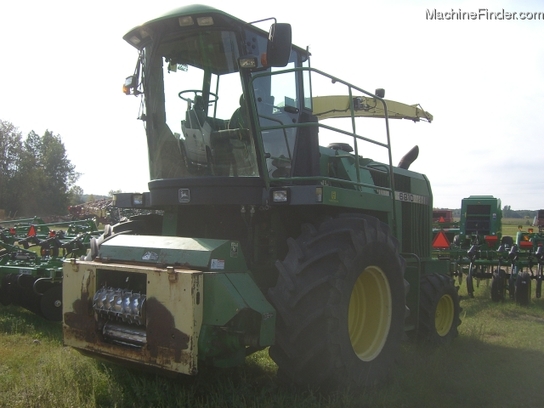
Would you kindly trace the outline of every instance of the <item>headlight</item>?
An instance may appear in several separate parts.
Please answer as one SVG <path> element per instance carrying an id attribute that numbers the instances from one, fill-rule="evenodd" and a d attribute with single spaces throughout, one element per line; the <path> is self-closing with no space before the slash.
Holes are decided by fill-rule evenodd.
<path id="1" fill-rule="evenodd" d="M 282 190 L 273 190 L 272 193 L 272 202 L 275 203 L 286 203 L 289 201 L 289 197 L 288 190 L 284 189 L 280 189 Z"/>

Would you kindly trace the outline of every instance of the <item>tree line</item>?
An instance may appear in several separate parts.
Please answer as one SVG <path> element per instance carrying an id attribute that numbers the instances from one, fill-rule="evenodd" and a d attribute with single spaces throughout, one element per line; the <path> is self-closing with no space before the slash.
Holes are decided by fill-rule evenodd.
<path id="1" fill-rule="evenodd" d="M 24 139 L 22 134 L 12 123 L 0 120 L 0 208 L 8 217 L 22 216 L 65 215 L 69 205 L 77 203 L 82 193 L 82 189 L 75 184 L 80 176 L 76 171 L 75 167 L 68 158 L 66 150 L 60 136 L 48 130 L 41 136 L 32 131 Z"/>
<path id="2" fill-rule="evenodd" d="M 513 210 L 510 205 L 505 205 L 502 210 L 502 214 L 503 218 L 510 218 L 531 219 L 536 216 L 537 210 Z M 452 212 L 453 217 L 459 218 L 461 214 L 461 209 L 459 208 L 457 209 L 453 209 Z"/>

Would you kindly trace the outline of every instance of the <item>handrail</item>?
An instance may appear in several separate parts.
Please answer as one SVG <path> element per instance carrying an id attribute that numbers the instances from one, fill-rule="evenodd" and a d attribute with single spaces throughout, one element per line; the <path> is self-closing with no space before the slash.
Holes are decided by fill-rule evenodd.
<path id="1" fill-rule="evenodd" d="M 374 94 L 356 86 L 317 69 L 309 67 L 293 68 L 271 72 L 263 72 L 255 74 L 249 81 L 250 89 L 255 89 L 255 82 L 260 78 L 271 76 L 288 74 L 293 72 L 302 74 L 306 72 L 313 75 L 320 75 L 334 83 L 345 85 L 347 89 L 347 96 L 349 103 L 349 116 L 346 112 L 344 117 L 351 118 L 351 131 L 346 130 L 320 123 L 318 117 L 318 122 L 304 123 L 293 123 L 261 126 L 260 122 L 256 121 L 258 135 L 265 131 L 279 129 L 288 129 L 309 126 L 316 126 L 353 138 L 354 156 L 357 163 L 357 168 L 361 168 L 359 163 L 360 157 L 358 151 L 358 141 L 369 143 L 387 149 L 388 163 L 382 163 L 387 170 L 387 186 L 370 185 L 361 181 L 361 173 L 356 171 L 356 181 L 321 176 L 315 177 L 289 177 L 273 178 L 268 172 L 264 172 L 265 186 L 270 187 L 271 182 L 276 182 L 281 180 L 300 181 L 341 182 L 360 187 L 371 187 L 383 191 L 388 191 L 391 200 L 395 200 L 395 190 L 392 159 L 388 109 L 386 100 Z M 385 128 L 386 142 L 380 141 L 357 134 L 355 117 L 362 116 L 356 114 L 354 103 L 354 93 L 365 95 L 377 103 L 381 104 L 380 115 L 385 121 Z M 254 93 L 250 92 L 250 109 L 256 118 L 259 117 Z M 396 208 L 393 204 L 392 217 L 393 229 L 396 230 Z M 260 151 L 265 152 L 263 139 L 259 137 L 257 143 Z M 262 169 L 267 169 L 266 157 L 260 157 Z M 313 97 L 310 90 L 305 90 L 304 98 Z"/>

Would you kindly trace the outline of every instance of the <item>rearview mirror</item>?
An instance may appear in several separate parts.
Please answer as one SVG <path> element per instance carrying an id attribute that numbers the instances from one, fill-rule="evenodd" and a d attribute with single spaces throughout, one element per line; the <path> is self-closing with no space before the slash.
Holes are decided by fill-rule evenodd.
<path id="1" fill-rule="evenodd" d="M 291 51 L 292 41 L 292 33 L 290 24 L 284 23 L 276 23 L 271 26 L 269 33 L 266 58 L 267 66 L 274 67 L 285 67 L 288 63 Z"/>

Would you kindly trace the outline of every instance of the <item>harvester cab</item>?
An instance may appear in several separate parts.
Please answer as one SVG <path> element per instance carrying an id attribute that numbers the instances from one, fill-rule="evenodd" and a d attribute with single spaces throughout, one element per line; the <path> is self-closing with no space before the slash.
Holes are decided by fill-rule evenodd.
<path id="1" fill-rule="evenodd" d="M 149 157 L 149 192 L 116 194 L 115 207 L 152 210 L 113 226 L 111 236 L 96 242 L 88 258 L 65 261 L 63 281 L 64 343 L 91 355 L 169 372 L 196 374 L 200 363 L 223 367 L 241 364 L 247 354 L 269 346 L 280 376 L 300 384 L 366 384 L 383 380 L 394 362 L 406 330 L 435 343 L 446 343 L 456 335 L 459 322 L 459 300 L 446 263 L 431 258 L 432 195 L 428 178 L 408 169 L 419 151 L 415 147 L 396 168 L 392 163 L 388 119 L 433 120 L 420 106 L 385 100 L 383 90 L 373 93 L 310 67 L 308 50 L 291 45 L 291 26 L 270 19 L 248 24 L 215 8 L 197 5 L 179 8 L 129 31 L 124 38 L 139 52 L 135 72 L 125 82 L 125 93 L 141 97 Z M 362 126 L 356 126 L 361 118 L 380 118 Z M 270 31 L 259 28 L 261 24 L 271 25 Z"/>

